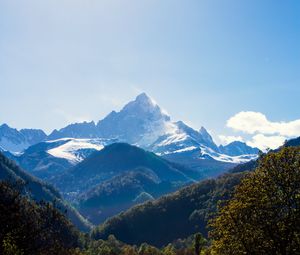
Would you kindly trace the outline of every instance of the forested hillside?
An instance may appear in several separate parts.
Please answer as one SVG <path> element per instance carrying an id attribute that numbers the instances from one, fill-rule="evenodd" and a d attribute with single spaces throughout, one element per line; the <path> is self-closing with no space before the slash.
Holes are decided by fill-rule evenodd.
<path id="1" fill-rule="evenodd" d="M 95 152 L 89 157 L 74 167 L 57 176 L 51 180 L 59 189 L 65 193 L 75 192 L 80 193 L 87 191 L 104 181 L 108 180 L 120 174 L 139 168 L 150 169 L 158 177 L 160 181 L 164 181 L 184 183 L 190 182 L 201 178 L 201 173 L 190 169 L 179 164 L 173 163 L 158 156 L 151 152 L 146 151 L 140 148 L 124 143 L 115 143 L 105 147 L 103 150 Z"/>
<path id="2" fill-rule="evenodd" d="M 216 211 L 218 201 L 228 199 L 236 186 L 244 175 L 244 173 L 238 173 L 234 174 L 227 174 L 219 178 L 206 180 L 182 189 L 170 195 L 165 196 L 157 200 L 147 202 L 141 205 L 136 206 L 131 209 L 108 220 L 93 231 L 93 237 L 97 239 L 106 238 L 112 233 L 120 240 L 132 244 L 139 244 L 146 242 L 153 245 L 160 246 L 166 245 L 174 240 L 178 238 L 184 238 L 199 231 L 207 236 L 207 231 L 206 226 L 208 221 Z"/>
<path id="3" fill-rule="evenodd" d="M 138 168 L 131 171 L 126 172 L 102 183 L 89 191 L 79 196 L 78 203 L 78 208 L 82 214 L 95 224 L 99 224 L 106 220 L 107 218 L 131 207 L 149 200 L 154 200 L 162 195 L 176 190 L 180 188 L 179 184 L 175 184 L 166 181 L 162 181 L 149 169 Z"/>
<path id="4" fill-rule="evenodd" d="M 24 183 L 18 182 L 13 184 L 9 182 L 0 181 L 0 190 L 1 194 L 0 199 L 0 239 L 1 243 L 0 248 L 0 254 L 13 255 L 29 254 L 34 255 L 39 255 L 43 254 L 47 255 L 62 254 L 74 254 L 74 248 L 81 247 L 80 234 L 78 230 L 73 226 L 65 216 L 49 203 L 41 202 L 36 202 L 29 198 L 23 194 L 24 187 Z"/>
<path id="5" fill-rule="evenodd" d="M 22 193 L 29 196 L 33 200 L 38 202 L 41 201 L 51 202 L 49 203 L 55 202 L 58 208 L 60 208 L 61 212 L 66 212 L 67 215 L 76 226 L 83 231 L 87 231 L 91 228 L 91 224 L 80 215 L 77 210 L 65 201 L 63 199 L 57 190 L 53 186 L 41 181 L 34 177 L 24 171 L 19 167 L 11 160 L 6 157 L 0 152 L 0 181 L 8 181 L 12 183 L 22 183 Z"/>
<path id="6" fill-rule="evenodd" d="M 235 168 L 232 173 L 226 174 L 216 179 L 205 180 L 201 182 L 182 189 L 170 195 L 166 196 L 154 201 L 151 201 L 135 207 L 108 220 L 93 231 L 93 235 L 96 239 L 101 238 L 107 238 L 108 235 L 113 234 L 122 241 L 134 244 L 139 244 L 145 242 L 159 246 L 165 245 L 178 238 L 186 237 L 198 231 L 207 236 L 208 231 L 207 224 L 217 211 L 217 206 L 221 201 L 225 201 L 229 199 L 235 188 L 248 173 L 253 170 L 261 164 L 269 154 L 279 152 L 290 146 L 285 145 L 279 150 L 270 152 L 266 155 L 262 154 L 259 161 L 253 161 Z M 298 144 L 293 142 L 288 144 Z M 293 189 L 298 189 L 294 186 Z"/>

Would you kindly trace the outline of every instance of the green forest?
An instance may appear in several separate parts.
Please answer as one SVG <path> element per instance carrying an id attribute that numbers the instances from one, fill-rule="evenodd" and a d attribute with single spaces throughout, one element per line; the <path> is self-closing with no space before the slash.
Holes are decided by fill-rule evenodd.
<path id="1" fill-rule="evenodd" d="M 0 253 L 5 255 L 22 254 L 70 254 L 103 255 L 142 255 L 159 254 L 164 255 L 235 254 L 300 254 L 300 147 L 286 147 L 279 150 L 261 155 L 256 168 L 239 172 L 236 170 L 215 179 L 205 180 L 182 189 L 174 193 L 153 201 L 138 205 L 110 219 L 89 233 L 83 233 L 76 229 L 66 216 L 66 211 L 59 210 L 59 206 L 54 202 L 37 201 L 28 195 L 24 188 L 27 184 L 17 180 L 0 182 L 1 193 L 0 202 L 1 227 L 0 232 Z M 1 168 L 11 162 L 2 156 Z"/>

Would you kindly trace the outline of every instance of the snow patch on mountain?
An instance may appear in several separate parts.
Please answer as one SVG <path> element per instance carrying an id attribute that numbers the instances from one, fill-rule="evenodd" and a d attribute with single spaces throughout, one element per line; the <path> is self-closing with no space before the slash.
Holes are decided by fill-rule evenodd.
<path id="1" fill-rule="evenodd" d="M 105 142 L 101 139 L 77 139 L 63 138 L 65 139 L 60 139 L 52 141 L 47 141 L 50 142 L 56 142 L 60 140 L 70 140 L 65 143 L 55 148 L 48 150 L 47 153 L 48 153 L 55 157 L 62 158 L 66 159 L 72 163 L 75 164 L 81 161 L 85 158 L 84 155 L 84 151 L 87 150 L 93 150 L 98 151 L 104 148 Z"/>
<path id="2" fill-rule="evenodd" d="M 195 146 L 191 146 L 189 147 L 185 147 L 185 148 L 174 151 L 171 153 L 178 153 L 190 151 L 196 150 L 198 148 Z"/>
<path id="3" fill-rule="evenodd" d="M 201 156 L 205 156 L 206 155 L 214 159 L 215 160 L 223 162 L 238 164 L 248 162 L 248 161 L 256 159 L 258 156 L 257 154 L 251 154 L 235 156 L 230 156 L 225 154 L 219 153 L 205 146 L 200 146 L 201 150 Z"/>
<path id="4" fill-rule="evenodd" d="M 161 136 L 165 134 L 174 134 L 176 131 L 176 127 L 173 123 L 164 121 L 160 119 L 147 125 L 145 125 L 145 129 L 144 133 L 140 136 L 141 138 L 134 144 L 142 148 L 146 148 L 152 144 Z"/>
<path id="5" fill-rule="evenodd" d="M 164 146 L 169 145 L 175 143 L 181 142 L 185 140 L 186 140 L 187 136 L 187 135 L 183 133 L 178 133 L 180 134 L 173 134 L 169 135 L 166 139 L 157 144 L 156 146 Z"/>

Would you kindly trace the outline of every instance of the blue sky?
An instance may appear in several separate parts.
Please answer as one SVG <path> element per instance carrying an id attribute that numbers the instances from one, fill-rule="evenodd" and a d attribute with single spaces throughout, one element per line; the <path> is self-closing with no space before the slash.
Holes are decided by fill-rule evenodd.
<path id="1" fill-rule="evenodd" d="M 60 128 L 71 122 L 86 120 L 99 120 L 112 110 L 118 110 L 127 102 L 141 92 L 145 92 L 152 97 L 176 120 L 183 120 L 197 128 L 205 126 L 219 142 L 236 136 L 255 145 L 254 136 L 263 135 L 259 139 L 269 145 L 264 139 L 282 139 L 295 136 L 300 129 L 296 121 L 300 119 L 300 16 L 300 1 L 250 0 L 218 0 L 203 1 L 149 0 L 108 1 L 94 0 L 32 0 L 22 1 L 0 0 L 0 74 L 1 106 L 0 122 L 19 128 L 25 127 L 42 128 L 48 132 L 55 128 Z M 240 119 L 228 125 L 230 118 L 241 118 L 246 124 L 258 115 L 252 114 L 236 115 L 241 112 L 261 113 L 267 118 L 274 130 L 267 133 L 264 128 L 254 131 L 246 130 L 236 124 Z M 289 125 L 287 129 L 292 129 L 291 133 L 279 132 L 277 124 L 282 122 Z"/>

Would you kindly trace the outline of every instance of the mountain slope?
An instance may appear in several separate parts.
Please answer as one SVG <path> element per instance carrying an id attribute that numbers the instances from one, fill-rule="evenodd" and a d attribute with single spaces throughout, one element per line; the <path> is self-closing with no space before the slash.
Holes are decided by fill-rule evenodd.
<path id="1" fill-rule="evenodd" d="M 49 135 L 47 139 L 50 140 L 54 140 L 62 138 L 97 138 L 98 136 L 95 123 L 93 121 L 91 122 L 86 122 L 71 124 L 59 130 L 55 130 Z"/>
<path id="2" fill-rule="evenodd" d="M 143 204 L 134 207 L 108 220 L 93 231 L 93 237 L 97 239 L 106 239 L 110 234 L 114 234 L 115 238 L 130 244 L 140 244 L 145 242 L 157 246 L 163 246 L 179 238 L 185 238 L 197 232 L 207 234 L 206 224 L 216 210 L 217 206 L 217 201 L 229 198 L 234 188 L 240 181 L 244 174 L 236 173 L 238 174 L 229 174 L 216 179 L 206 180 L 182 189 L 170 195 L 164 196 L 157 200 L 147 202 Z"/>
<path id="3" fill-rule="evenodd" d="M 102 151 L 95 152 L 88 158 L 69 170 L 51 180 L 57 187 L 65 193 L 75 192 L 80 193 L 88 190 L 106 180 L 123 173 L 140 167 L 152 170 L 158 177 L 162 181 L 168 181 L 184 183 L 192 181 L 201 178 L 201 175 L 196 172 L 177 164 L 168 161 L 159 157 L 153 153 L 145 151 L 135 146 L 123 143 L 115 143 L 105 147 Z"/>
<path id="4" fill-rule="evenodd" d="M 6 157 L 0 152 L 0 180 L 7 180 L 13 183 L 20 181 L 26 184 L 23 192 L 29 195 L 33 200 L 38 201 L 55 202 L 56 204 L 61 210 L 63 212 L 67 209 L 67 215 L 74 224 L 80 229 L 85 231 L 89 230 L 90 226 L 88 222 L 84 220 L 82 216 L 72 207 L 62 199 L 58 191 L 56 190 L 50 185 L 44 182 L 39 181 L 38 179 L 30 175 L 25 172 L 20 168 L 11 160 Z"/>
<path id="5" fill-rule="evenodd" d="M 205 178 L 216 177 L 230 169 L 236 165 L 237 165 L 237 162 L 225 162 L 216 160 L 207 154 L 203 153 L 203 149 L 199 148 L 194 148 L 190 148 L 192 149 L 163 155 L 162 157 L 170 161 L 182 164 L 188 167 L 197 171 Z"/>
<path id="6" fill-rule="evenodd" d="M 137 204 L 142 203 L 148 200 L 152 200 L 157 198 L 164 194 L 169 193 L 178 189 L 178 185 L 165 181 L 161 182 L 160 180 L 154 172 L 148 169 L 142 168 L 138 168 L 131 171 L 126 172 L 104 182 L 80 196 L 78 206 L 80 212 L 94 224 L 99 224 L 109 217 L 129 208 Z"/>
<path id="7" fill-rule="evenodd" d="M 38 143 L 29 147 L 22 153 L 15 155 L 5 152 L 3 153 L 10 158 L 16 161 L 21 167 L 35 176 L 39 178 L 47 180 L 55 175 L 63 172 L 68 169 L 72 167 L 86 158 L 95 151 L 100 150 L 107 144 L 111 142 L 103 139 L 84 139 L 64 138 L 62 139 L 52 140 Z"/>
<path id="8" fill-rule="evenodd" d="M 52 205 L 48 203 L 38 203 L 29 198 L 21 192 L 22 184 L 12 184 L 8 182 L 0 180 L 0 227 L 0 254 L 8 254 L 15 255 L 28 254 L 32 255 L 49 254 L 71 254 L 71 248 L 82 247 L 79 231 L 71 224 L 67 218 Z"/>
<path id="9" fill-rule="evenodd" d="M 57 188 L 63 192 L 64 197 L 76 204 L 82 214 L 88 218 L 92 223 L 97 224 L 114 215 L 135 205 L 150 199 L 157 198 L 164 194 L 172 192 L 186 185 L 202 178 L 198 171 L 194 171 L 188 168 L 178 164 L 170 162 L 152 153 L 131 145 L 123 143 L 116 143 L 107 146 L 102 150 L 94 153 L 89 157 L 74 167 L 57 176 L 50 180 Z"/>
<path id="10" fill-rule="evenodd" d="M 42 142 L 31 146 L 22 153 L 17 155 L 13 155 L 12 159 L 16 161 L 23 169 L 30 173 L 39 178 L 46 179 L 56 173 L 61 172 L 74 165 L 66 159 L 62 158 L 55 157 L 47 152 L 53 148 L 58 147 L 68 141 L 65 140 L 63 141 L 57 141 L 52 143 L 46 142 Z"/>

